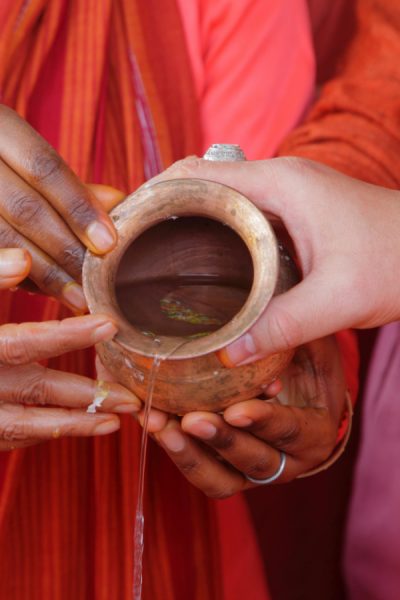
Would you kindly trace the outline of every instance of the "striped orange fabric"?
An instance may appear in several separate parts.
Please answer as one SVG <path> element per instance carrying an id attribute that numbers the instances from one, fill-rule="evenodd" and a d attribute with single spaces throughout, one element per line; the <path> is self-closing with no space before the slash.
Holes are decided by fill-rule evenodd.
<path id="1" fill-rule="evenodd" d="M 56 147 L 81 178 L 88 181 L 104 182 L 129 192 L 165 165 L 199 149 L 198 116 L 178 13 L 173 0 L 2 0 L 0 7 L 0 100 L 16 109 Z M 123 419 L 121 432 L 101 439 L 65 439 L 0 456 L 0 598 L 16 600 L 120 600 L 132 598 L 133 532 L 140 436 L 136 423 L 129 417 Z M 161 451 L 151 444 L 145 502 L 144 600 L 209 600 L 222 598 L 213 504 L 188 484 Z M 59 318 L 67 314 L 54 300 L 18 294 L 3 293 L 0 298 L 0 322 Z M 93 376 L 93 352 L 81 352 L 48 361 L 51 367 Z"/>

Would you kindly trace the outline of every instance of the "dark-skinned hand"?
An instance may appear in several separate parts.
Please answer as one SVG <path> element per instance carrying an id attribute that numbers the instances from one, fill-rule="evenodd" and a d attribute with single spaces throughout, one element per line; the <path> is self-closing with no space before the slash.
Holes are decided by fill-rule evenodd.
<path id="1" fill-rule="evenodd" d="M 106 186 L 87 186 L 82 183 L 47 142 L 11 109 L 0 105 L 0 290 L 25 284 L 27 276 L 39 291 L 57 298 L 76 312 L 85 312 L 86 304 L 80 284 L 83 257 L 86 247 L 99 255 L 112 249 L 116 242 L 116 232 L 106 212 L 123 198 L 123 193 Z M 90 346 L 113 337 L 118 329 L 106 315 L 95 315 L 41 323 L 6 324 L 0 327 L 0 450 L 7 450 L 63 436 L 83 436 L 107 434 L 118 429 L 120 420 L 114 413 L 132 413 L 140 410 L 141 402 L 121 385 L 94 381 L 90 378 L 45 368 L 38 361 Z M 87 408 L 95 404 L 97 413 L 89 414 Z"/>
<path id="2" fill-rule="evenodd" d="M 0 248 L 21 248 L 29 251 L 32 261 L 29 277 L 35 288 L 58 299 L 76 312 L 85 312 L 86 302 L 80 285 L 82 263 L 86 247 L 98 254 L 103 254 L 114 247 L 117 237 L 111 220 L 106 211 L 122 199 L 123 194 L 104 186 L 85 186 L 51 146 L 24 120 L 8 107 L 0 104 Z"/>

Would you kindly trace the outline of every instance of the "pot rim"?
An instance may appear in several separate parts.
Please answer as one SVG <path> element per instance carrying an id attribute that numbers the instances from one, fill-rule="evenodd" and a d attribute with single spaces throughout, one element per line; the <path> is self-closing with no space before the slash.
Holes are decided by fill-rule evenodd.
<path id="1" fill-rule="evenodd" d="M 90 312 L 108 314 L 117 324 L 118 332 L 113 340 L 129 351 L 147 357 L 159 356 L 172 359 L 188 359 L 218 351 L 238 338 L 255 323 L 265 309 L 274 292 L 278 276 L 279 263 L 278 246 L 272 227 L 262 212 L 243 195 L 231 187 L 214 182 L 200 179 L 175 179 L 144 186 L 129 196 L 110 213 L 118 233 L 118 243 L 112 251 L 103 256 L 96 256 L 87 250 L 83 266 L 83 287 Z M 155 339 L 143 333 L 130 323 L 119 308 L 115 292 L 116 277 L 121 260 L 127 249 L 139 235 L 164 220 L 183 216 L 207 217 L 229 226 L 244 242 L 251 256 L 253 264 L 253 283 L 246 301 L 238 313 L 225 325 L 204 337 L 192 339 L 157 335 Z"/>

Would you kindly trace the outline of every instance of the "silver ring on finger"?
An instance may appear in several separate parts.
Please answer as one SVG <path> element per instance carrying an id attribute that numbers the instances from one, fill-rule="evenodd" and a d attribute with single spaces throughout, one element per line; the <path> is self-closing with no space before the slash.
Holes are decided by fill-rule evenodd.
<path id="1" fill-rule="evenodd" d="M 246 479 L 252 483 L 259 485 L 266 485 L 270 484 L 278 479 L 284 471 L 286 463 L 286 455 L 284 451 L 280 451 L 280 463 L 278 468 L 276 472 L 271 476 L 267 478 L 263 479 L 257 479 L 245 474 Z"/>

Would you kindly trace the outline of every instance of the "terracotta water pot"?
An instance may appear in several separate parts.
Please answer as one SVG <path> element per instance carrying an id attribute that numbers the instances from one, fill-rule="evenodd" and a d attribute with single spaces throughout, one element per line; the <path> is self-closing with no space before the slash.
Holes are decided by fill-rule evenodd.
<path id="1" fill-rule="evenodd" d="M 194 410 L 219 411 L 240 400 L 256 397 L 278 376 L 283 375 L 286 390 L 280 396 L 280 402 L 301 406 L 328 406 L 331 394 L 344 393 L 341 365 L 334 338 L 325 338 L 297 350 L 274 354 L 250 364 L 230 368 L 221 362 L 219 351 L 246 331 L 261 315 L 273 295 L 281 293 L 295 284 L 298 278 L 294 263 L 278 242 L 273 229 L 263 214 L 246 198 L 234 189 L 210 181 L 187 179 L 167 181 L 141 188 L 112 211 L 111 215 L 118 232 L 118 245 L 103 258 L 87 252 L 83 272 L 83 285 L 91 313 L 109 313 L 118 324 L 119 332 L 113 340 L 97 345 L 97 353 L 114 378 L 145 400 L 151 366 L 155 353 L 162 358 L 154 387 L 153 406 L 179 415 Z"/>

